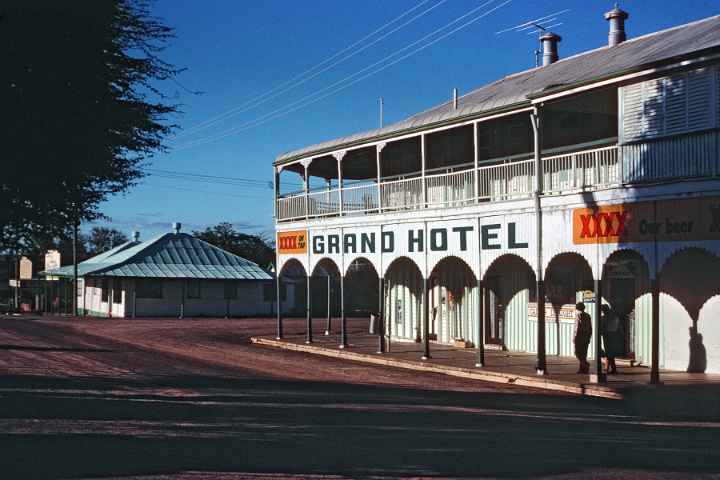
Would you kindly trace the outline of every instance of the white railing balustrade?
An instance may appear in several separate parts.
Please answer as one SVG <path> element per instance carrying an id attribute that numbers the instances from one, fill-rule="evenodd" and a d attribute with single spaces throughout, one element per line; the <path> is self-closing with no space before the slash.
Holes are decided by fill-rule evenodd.
<path id="1" fill-rule="evenodd" d="M 430 205 L 457 206 L 465 205 L 472 202 L 474 198 L 474 178 L 473 169 L 458 172 L 437 174 L 426 176 L 427 202 Z"/>
<path id="2" fill-rule="evenodd" d="M 416 178 L 396 180 L 392 181 L 382 182 L 381 185 L 382 210 L 391 210 L 414 209 L 421 208 L 423 200 L 422 185 L 422 178 L 416 176 Z"/>
<path id="3" fill-rule="evenodd" d="M 478 198 L 484 200 L 503 200 L 528 197 L 534 192 L 534 160 L 526 160 L 522 161 L 481 167 L 478 170 Z"/>
<path id="4" fill-rule="evenodd" d="M 340 195 L 339 189 L 327 189 L 325 190 L 320 190 L 308 193 L 308 216 L 321 216 L 334 215 L 339 213 Z"/>
<path id="5" fill-rule="evenodd" d="M 378 190 L 376 183 L 362 185 L 343 187 L 343 212 L 367 212 L 378 209 Z"/>
<path id="6" fill-rule="evenodd" d="M 543 162 L 543 187 L 544 193 L 560 193 L 580 189 L 602 187 L 617 183 L 619 179 L 619 171 L 617 149 L 615 145 L 595 149 L 544 157 Z"/>
<path id="7" fill-rule="evenodd" d="M 277 202 L 278 212 L 278 219 L 283 220 L 287 220 L 299 218 L 303 218 L 306 216 L 305 201 L 305 196 L 303 193 L 279 198 Z"/>

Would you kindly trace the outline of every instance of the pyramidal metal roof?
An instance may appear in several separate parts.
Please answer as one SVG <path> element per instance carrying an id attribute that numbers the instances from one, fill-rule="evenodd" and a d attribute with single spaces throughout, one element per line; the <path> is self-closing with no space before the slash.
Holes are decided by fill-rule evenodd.
<path id="1" fill-rule="evenodd" d="M 112 265 L 112 260 L 108 260 L 115 255 L 141 243 L 137 241 L 128 241 L 107 251 L 92 257 L 78 264 L 78 275 L 82 276 L 103 266 L 103 265 Z M 74 265 L 69 265 L 46 271 L 40 272 L 41 275 L 60 276 L 74 276 Z"/>
<path id="2" fill-rule="evenodd" d="M 96 256 L 78 265 L 79 274 L 83 276 L 152 278 L 236 279 L 241 280 L 269 280 L 273 278 L 255 263 L 210 244 L 185 233 L 166 233 L 150 240 L 132 245 Z M 61 276 L 72 276 L 74 267 L 70 266 L 45 272 L 46 275 Z"/>
<path id="3" fill-rule="evenodd" d="M 275 164 L 284 164 L 298 159 L 321 155 L 367 142 L 388 139 L 396 135 L 444 124 L 530 105 L 530 98 L 549 91 L 559 91 L 633 72 L 711 49 L 720 47 L 720 15 L 627 40 L 614 46 L 606 46 L 562 59 L 552 64 L 513 74 L 481 87 L 459 98 L 457 109 L 453 107 L 452 101 L 444 103 L 383 128 L 371 130 L 317 144 L 282 154 L 277 157 Z"/>

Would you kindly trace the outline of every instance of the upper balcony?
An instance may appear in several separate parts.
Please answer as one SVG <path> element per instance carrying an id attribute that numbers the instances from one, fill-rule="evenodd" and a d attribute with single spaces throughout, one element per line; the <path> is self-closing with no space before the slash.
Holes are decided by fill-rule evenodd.
<path id="1" fill-rule="evenodd" d="M 720 101 L 716 112 L 711 96 L 702 101 L 691 87 L 694 70 L 624 86 L 601 89 L 545 104 L 538 109 L 539 127 L 535 132 L 531 120 L 532 108 L 526 108 L 487 120 L 479 119 L 452 126 L 368 144 L 300 161 L 276 170 L 276 220 L 280 222 L 336 216 L 365 215 L 431 208 L 452 208 L 474 204 L 530 198 L 537 192 L 543 195 L 560 195 L 627 185 L 637 185 L 693 178 L 711 178 L 720 175 L 720 132 L 718 121 Z M 297 173 L 303 185 L 301 191 L 283 191 L 281 178 Z M 710 90 L 720 84 L 720 69 L 707 68 L 711 79 Z M 682 113 L 673 102 L 685 105 Z M 537 170 L 542 172 L 537 182 Z"/>

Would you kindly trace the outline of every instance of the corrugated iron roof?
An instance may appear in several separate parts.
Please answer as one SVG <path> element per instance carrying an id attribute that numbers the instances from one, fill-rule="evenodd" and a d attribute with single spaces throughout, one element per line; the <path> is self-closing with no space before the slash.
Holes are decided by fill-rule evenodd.
<path id="1" fill-rule="evenodd" d="M 122 252 L 141 243 L 137 241 L 129 241 L 107 251 L 92 257 L 78 264 L 78 275 L 82 276 L 89 272 L 102 268 L 103 265 L 112 265 L 112 261 L 108 259 Z M 61 276 L 74 276 L 74 265 L 68 265 L 51 270 L 39 272 L 40 275 Z"/>
<path id="2" fill-rule="evenodd" d="M 167 233 L 144 242 L 133 245 L 97 261 L 97 256 L 78 265 L 79 269 L 82 265 L 82 276 L 97 276 L 163 278 L 231 279 L 248 280 L 269 280 L 273 278 L 255 263 L 219 248 L 185 233 Z M 45 272 L 49 275 L 68 276 L 73 275 L 72 266 Z M 63 269 L 68 269 L 68 273 Z"/>
<path id="3" fill-rule="evenodd" d="M 530 104 L 530 97 L 549 90 L 573 88 L 578 85 L 642 70 L 649 66 L 663 63 L 720 46 L 720 15 L 628 40 L 612 47 L 606 46 L 563 59 L 550 65 L 536 68 L 508 76 L 470 92 L 459 99 L 459 108 L 453 109 L 452 100 L 383 128 L 366 131 L 292 151 L 278 156 L 275 163 L 282 164 L 292 160 L 322 154 L 349 147 L 362 142 L 384 139 L 405 132 L 466 117 L 472 117 Z"/>

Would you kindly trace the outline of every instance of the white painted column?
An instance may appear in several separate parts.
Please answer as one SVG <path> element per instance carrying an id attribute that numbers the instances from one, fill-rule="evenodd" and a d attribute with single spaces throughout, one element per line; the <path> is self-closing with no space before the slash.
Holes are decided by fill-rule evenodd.
<path id="1" fill-rule="evenodd" d="M 479 126 L 479 122 L 475 122 L 473 125 L 473 129 L 474 161 L 474 199 L 476 203 L 479 201 L 479 146 L 478 142 Z"/>
<path id="2" fill-rule="evenodd" d="M 309 176 L 308 172 L 310 161 L 306 160 L 302 160 L 302 164 L 304 168 L 304 194 L 305 216 L 306 220 L 308 219 L 309 211 Z"/>
<path id="3" fill-rule="evenodd" d="M 426 158 L 425 139 L 425 135 L 421 133 L 420 137 L 421 141 L 421 165 L 422 199 L 422 206 L 424 209 L 427 205 L 427 189 L 425 176 L 426 166 Z"/>
<path id="4" fill-rule="evenodd" d="M 381 171 L 381 153 L 386 144 L 384 142 L 376 144 L 376 157 L 377 179 L 378 205 L 378 211 L 381 212 L 383 207 L 382 203 L 382 199 L 381 178 L 382 180 Z"/>
<path id="5" fill-rule="evenodd" d="M 333 153 L 333 157 L 337 160 L 338 175 L 338 179 L 339 201 L 339 213 L 342 217 L 343 213 L 343 203 L 344 199 L 343 190 L 342 162 L 342 161 L 347 151 L 341 151 Z"/>

